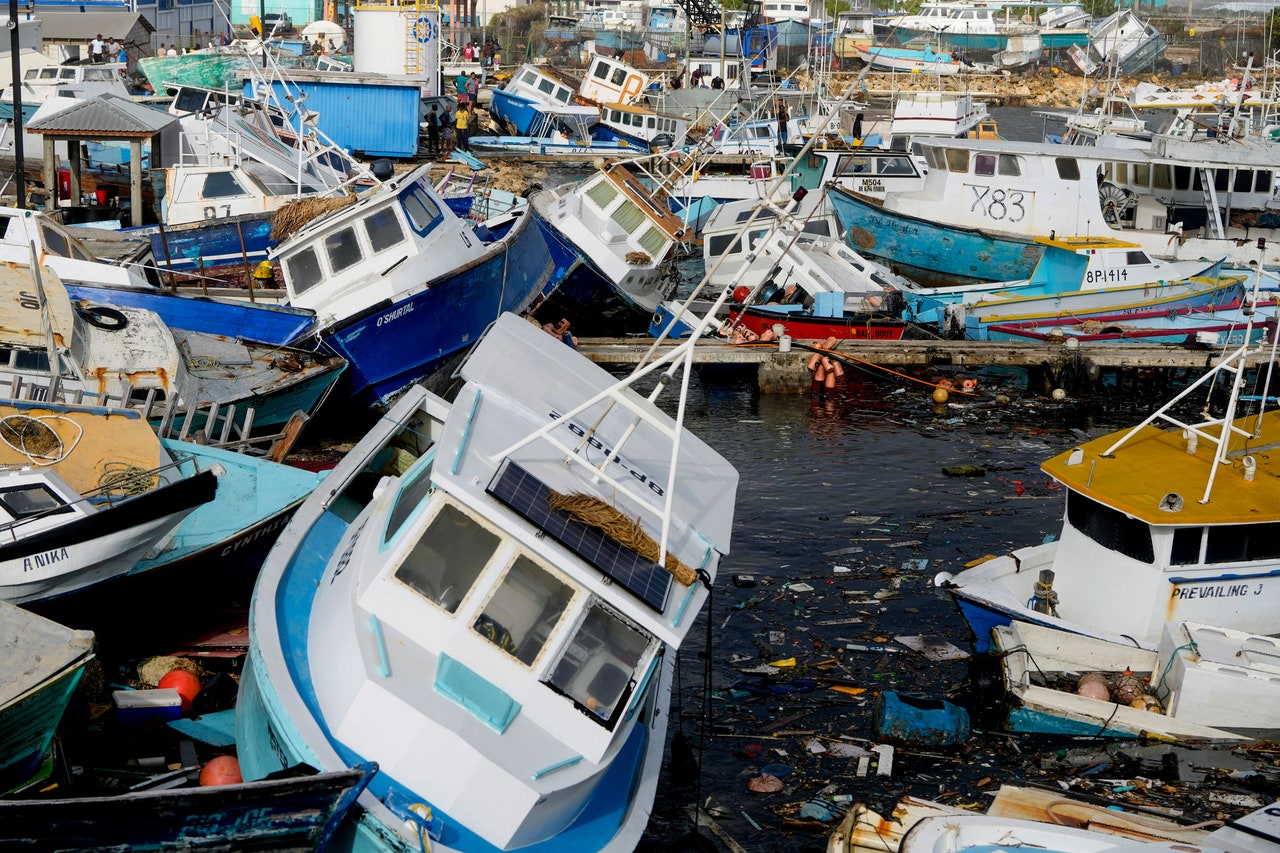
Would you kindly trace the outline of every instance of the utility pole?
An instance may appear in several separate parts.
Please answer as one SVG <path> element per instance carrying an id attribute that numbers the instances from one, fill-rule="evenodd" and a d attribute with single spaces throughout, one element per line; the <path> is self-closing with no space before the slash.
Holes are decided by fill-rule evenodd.
<path id="1" fill-rule="evenodd" d="M 18 7 L 17 0 L 9 0 L 9 18 L 12 86 L 13 92 L 13 118 L 14 138 L 16 207 L 23 209 L 27 208 L 26 195 L 22 105 L 22 78 L 20 60 L 20 38 L 18 22 Z M 46 199 L 53 199 L 55 208 L 57 187 L 55 182 L 55 186 L 46 189 Z"/>

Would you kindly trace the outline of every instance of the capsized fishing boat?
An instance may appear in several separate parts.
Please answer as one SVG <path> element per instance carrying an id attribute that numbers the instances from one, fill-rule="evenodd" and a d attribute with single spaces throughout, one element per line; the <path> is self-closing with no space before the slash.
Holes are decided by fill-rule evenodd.
<path id="1" fill-rule="evenodd" d="M 559 266 L 571 270 L 537 314 L 549 320 L 568 319 L 580 334 L 617 334 L 644 329 L 658 304 L 671 295 L 677 281 L 670 264 L 676 245 L 689 234 L 684 223 L 657 197 L 641 183 L 640 177 L 623 163 L 608 163 L 584 180 L 534 194 L 530 201 Z"/>
<path id="2" fill-rule="evenodd" d="M 512 136 L 540 136 L 547 123 L 547 115 L 550 110 L 571 129 L 572 135 L 580 138 L 588 136 L 590 130 L 599 120 L 599 109 L 594 106 L 577 103 L 574 98 L 579 81 L 570 79 L 548 67 L 526 64 L 521 66 L 501 88 L 494 89 L 489 109 L 491 116 L 510 130 Z"/>
<path id="3" fill-rule="evenodd" d="M 460 368 L 464 384 L 452 406 L 419 386 L 410 390 L 339 465 L 291 523 L 260 575 L 250 614 L 250 650 L 237 701 L 237 748 L 245 778 L 257 778 L 303 758 L 323 770 L 357 759 L 380 763 L 339 844 L 340 849 L 432 850 L 525 849 L 632 850 L 648 820 L 663 754 L 675 653 L 706 601 L 722 554 L 727 552 L 738 475 L 728 462 L 630 387 L 635 380 L 673 364 L 692 369 L 691 340 L 629 378 L 616 379 L 534 325 L 505 313 Z M 621 515 L 632 530 L 624 544 L 613 524 Z"/>
<path id="4" fill-rule="evenodd" d="M 52 270 L 0 263 L 0 339 L 10 356 L 0 367 L 0 379 L 16 396 L 31 397 L 21 390 L 23 385 L 47 386 L 51 362 L 48 347 L 51 341 L 57 353 L 59 395 L 41 397 L 143 409 L 149 418 L 166 412 L 171 419 L 211 404 L 225 410 L 236 407 L 229 426 L 244 435 L 255 425 L 263 430 L 283 426 L 298 410 L 309 416 L 318 408 L 345 368 L 342 360 L 333 356 L 168 328 L 155 314 L 144 309 L 72 301 Z M 255 409 L 253 425 L 246 422 L 249 409 Z"/>
<path id="5" fill-rule="evenodd" d="M 0 525 L 5 529 L 5 543 L 0 549 L 0 599 L 16 603 L 41 601 L 80 590 L 107 579 L 125 576 L 150 550 L 160 548 L 177 526 L 198 507 L 213 502 L 219 484 L 213 470 L 178 469 L 148 424 L 137 412 L 45 404 L 11 401 L 0 407 L 0 478 L 6 498 L 0 505 Z M 220 512 L 236 513 L 240 508 L 219 507 Z"/>
<path id="6" fill-rule="evenodd" d="M 362 766 L 325 773 L 306 772 L 310 768 L 298 768 L 268 780 L 220 785 L 132 791 L 114 796 L 17 799 L 0 800 L 0 845 L 13 849 L 24 847 L 64 850 L 122 849 L 140 850 L 225 849 L 323 850 L 375 770 L 373 765 Z"/>
<path id="7" fill-rule="evenodd" d="M 835 239 L 799 233 L 782 228 L 775 231 L 756 247 L 757 256 L 746 269 L 761 265 L 766 271 L 755 289 L 740 284 L 734 293 L 735 306 L 730 310 L 730 321 L 760 336 L 766 329 L 798 339 L 877 340 L 900 340 L 911 326 L 900 317 L 904 303 L 898 290 L 913 284 L 864 259 Z"/>
<path id="8" fill-rule="evenodd" d="M 94 657 L 94 636 L 91 632 L 71 629 L 0 600 L 0 789 L 8 791 L 24 782 L 34 774 L 48 751 L 57 728 L 87 663 Z"/>
<path id="9" fill-rule="evenodd" d="M 1270 474 L 1280 463 L 1280 416 L 1264 407 L 1255 414 L 1240 416 L 1237 411 L 1250 346 L 1239 347 L 1188 388 L 1132 429 L 1095 438 L 1046 461 L 1041 469 L 1065 487 L 1066 508 L 1059 540 L 1029 547 L 981 562 L 957 573 L 939 572 L 934 583 L 950 592 L 971 629 L 979 652 L 988 649 L 992 628 L 1017 620 L 1148 649 L 1158 647 L 1166 623 L 1192 622 L 1261 635 L 1280 633 L 1280 617 L 1267 602 L 1280 591 L 1280 560 L 1268 534 L 1279 521 L 1280 494 L 1269 493 L 1280 481 Z M 1217 376 L 1231 384 L 1225 405 L 1211 412 L 1207 405 L 1198 421 L 1181 417 L 1176 405 L 1194 393 L 1206 393 Z"/>
<path id="10" fill-rule="evenodd" d="M 1280 640 L 1192 623 L 1166 624 L 1158 650 L 1151 651 L 1016 621 L 993 629 L 992 647 L 1000 659 L 1007 711 L 1003 720 L 1009 731 L 1120 737 L 1152 737 L 1235 741 L 1280 728 L 1280 681 L 1276 677 Z"/>
<path id="11" fill-rule="evenodd" d="M 457 215 L 431 186 L 428 164 L 359 195 L 336 200 L 301 200 L 277 212 L 276 227 L 288 233 L 273 252 L 282 273 L 291 305 L 313 311 L 318 318 L 317 331 L 325 346 L 348 361 L 351 395 L 368 406 L 383 407 L 412 382 L 444 380 L 458 360 L 503 311 L 523 311 L 558 285 L 560 272 L 540 229 L 527 209 L 519 208 L 480 224 Z"/>

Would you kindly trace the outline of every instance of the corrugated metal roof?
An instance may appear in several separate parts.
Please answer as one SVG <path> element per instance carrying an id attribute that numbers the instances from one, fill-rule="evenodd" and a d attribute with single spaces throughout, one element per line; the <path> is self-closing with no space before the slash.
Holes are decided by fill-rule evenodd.
<path id="1" fill-rule="evenodd" d="M 177 121 L 176 117 L 158 109 L 111 94 L 102 94 L 50 116 L 35 118 L 26 124 L 26 129 L 33 132 L 65 135 L 150 136 Z"/>
<path id="2" fill-rule="evenodd" d="M 36 16 L 42 23 L 42 35 L 45 40 L 62 41 L 88 41 L 99 33 L 106 39 L 128 40 L 136 27 L 140 25 L 148 32 L 156 32 L 154 28 L 142 14 L 130 12 L 82 11 L 72 12 L 54 12 L 41 10 Z"/>

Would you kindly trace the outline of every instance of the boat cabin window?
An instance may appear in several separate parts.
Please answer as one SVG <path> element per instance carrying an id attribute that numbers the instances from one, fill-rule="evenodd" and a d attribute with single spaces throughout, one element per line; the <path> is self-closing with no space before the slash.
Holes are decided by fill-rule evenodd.
<path id="1" fill-rule="evenodd" d="M 632 233 L 645 219 L 644 215 L 638 206 L 629 200 L 625 200 L 622 204 L 617 207 L 611 215 L 612 219 L 628 234 Z"/>
<path id="2" fill-rule="evenodd" d="M 70 237 L 65 233 L 47 224 L 41 224 L 41 233 L 44 249 L 51 254 L 63 257 L 91 261 L 96 259 L 75 239 Z"/>
<path id="3" fill-rule="evenodd" d="M 555 91 L 555 99 L 561 103 L 568 103 L 571 99 L 572 95 L 572 91 L 568 88 L 560 87 Z"/>
<path id="4" fill-rule="evenodd" d="M 1086 536 L 1106 548 L 1143 563 L 1152 564 L 1155 558 L 1149 526 L 1143 521 L 1129 517 L 1114 509 L 1075 492 L 1069 492 L 1067 500 L 1067 519 L 1069 524 Z"/>
<path id="5" fill-rule="evenodd" d="M 419 468 L 406 483 L 401 486 L 389 516 L 383 539 L 384 544 L 392 540 L 405 522 L 424 501 L 432 489 L 431 472 L 431 465 L 427 464 Z"/>
<path id="6" fill-rule="evenodd" d="M 880 175 L 891 176 L 914 175 L 916 171 L 910 158 L 905 156 L 889 156 L 875 159 L 876 173 Z"/>
<path id="7" fill-rule="evenodd" d="M 1271 190 L 1271 173 L 1266 171 L 1259 171 L 1256 173 L 1255 192 L 1265 194 L 1269 194 Z"/>
<path id="8" fill-rule="evenodd" d="M 393 209 L 385 207 L 362 220 L 363 226 L 373 252 L 381 252 L 398 244 L 404 240 L 404 235 L 398 218 Z"/>
<path id="9" fill-rule="evenodd" d="M 1132 185 L 1138 187 L 1145 188 L 1150 186 L 1151 174 L 1151 168 L 1149 164 L 1141 164 L 1135 163 L 1133 166 L 1133 178 Z"/>
<path id="10" fill-rule="evenodd" d="M 455 613 L 499 545 L 500 539 L 452 504 L 445 503 L 403 562 L 394 572 L 394 577 L 450 613 Z"/>
<path id="11" fill-rule="evenodd" d="M 1116 164 L 1109 165 L 1107 171 L 1108 177 L 1118 184 L 1128 184 L 1128 174 L 1129 172 L 1127 163 L 1116 163 Z M 1110 178 L 1112 174 L 1115 178 Z"/>
<path id="12" fill-rule="evenodd" d="M 588 611 L 555 667 L 548 683 L 555 689 L 567 696 L 594 718 L 607 723 L 614 720 L 633 687 L 637 674 L 636 669 L 651 638 L 597 602 Z"/>
<path id="13" fill-rule="evenodd" d="M 653 257 L 657 257 L 666 243 L 667 238 L 665 232 L 658 228 L 651 225 L 638 240 L 641 246 Z"/>
<path id="14" fill-rule="evenodd" d="M 526 70 L 523 74 L 520 79 L 521 82 L 532 86 L 536 85 L 538 78 L 534 72 L 530 70 Z"/>
<path id="15" fill-rule="evenodd" d="M 1153 174 L 1153 189 L 1171 190 L 1173 186 L 1172 177 L 1172 170 L 1169 164 L 1157 164 L 1154 169 Z"/>
<path id="16" fill-rule="evenodd" d="M 1016 177 L 1021 175 L 1019 160 L 1016 156 L 1007 154 L 999 154 L 998 173 L 1002 176 L 1011 176 Z"/>
<path id="17" fill-rule="evenodd" d="M 709 237 L 707 252 L 710 257 L 716 258 L 725 253 L 736 254 L 741 251 L 741 242 L 734 239 L 734 235 L 730 234 L 722 234 Z"/>
<path id="18" fill-rule="evenodd" d="M 1148 265 L 1152 263 L 1150 259 L 1143 250 L 1131 250 L 1126 252 L 1126 263 L 1130 265 Z"/>
<path id="19" fill-rule="evenodd" d="M 1055 161 L 1057 169 L 1058 175 L 1062 180 L 1077 181 L 1080 179 L 1080 174 L 1078 162 L 1072 158 L 1056 158 Z"/>
<path id="20" fill-rule="evenodd" d="M 587 190 L 586 196 L 602 210 L 606 208 L 618 195 L 618 190 L 608 181 L 603 179 Z"/>
<path id="21" fill-rule="evenodd" d="M 323 241 L 328 258 L 331 271 L 337 273 L 349 268 L 362 261 L 362 254 L 353 225 L 349 226 L 325 236 Z"/>
<path id="22" fill-rule="evenodd" d="M 537 85 L 538 90 L 546 94 L 550 95 L 553 91 L 555 87 L 554 83 L 550 80 L 545 78 L 540 78 Z"/>
<path id="23" fill-rule="evenodd" d="M 1177 566 L 1250 562 L 1280 559 L 1280 523 L 1264 523 L 1259 524 L 1230 525 L 1201 528 L 1180 528 L 1175 530 L 1169 565 Z M 1202 543 L 1204 552 L 1202 559 L 1201 552 Z"/>
<path id="24" fill-rule="evenodd" d="M 517 558 L 473 625 L 473 629 L 501 649 L 528 666 L 534 662 L 563 614 L 574 593 L 573 588 L 523 555 Z"/>
<path id="25" fill-rule="evenodd" d="M 593 71 L 593 76 L 600 79 L 607 79 L 609 74 L 609 66 L 603 62 L 597 62 Z"/>
<path id="26" fill-rule="evenodd" d="M 17 519 L 70 511 L 70 507 L 46 486 L 42 484 L 29 484 L 22 486 L 0 490 L 0 505 L 12 518 Z"/>
<path id="27" fill-rule="evenodd" d="M 947 167 L 951 172 L 966 173 L 969 171 L 969 159 L 968 152 L 964 150 L 952 149 L 946 149 L 946 155 Z"/>
<path id="28" fill-rule="evenodd" d="M 1235 177 L 1233 183 L 1233 192 L 1246 193 L 1251 192 L 1253 184 L 1252 176 L 1253 172 L 1250 170 L 1240 170 L 1235 173 Z"/>
<path id="29" fill-rule="evenodd" d="M 416 184 L 412 191 L 403 195 L 400 200 L 413 228 L 419 233 L 425 233 L 433 227 L 442 217 L 439 207 L 423 188 Z"/>
<path id="30" fill-rule="evenodd" d="M 975 156 L 974 174 L 982 176 L 991 176 L 995 175 L 997 157 L 993 155 L 979 154 Z"/>
<path id="31" fill-rule="evenodd" d="M 626 70 L 621 67 L 614 69 L 611 79 L 612 84 L 620 86 L 626 81 Z"/>
<path id="32" fill-rule="evenodd" d="M 321 269 L 317 256 L 313 248 L 307 247 L 286 259 L 284 263 L 289 281 L 293 288 L 295 295 L 300 295 L 323 281 Z"/>
<path id="33" fill-rule="evenodd" d="M 206 174 L 201 196 L 206 199 L 211 199 L 247 195 L 247 192 L 231 172 L 215 172 Z"/>

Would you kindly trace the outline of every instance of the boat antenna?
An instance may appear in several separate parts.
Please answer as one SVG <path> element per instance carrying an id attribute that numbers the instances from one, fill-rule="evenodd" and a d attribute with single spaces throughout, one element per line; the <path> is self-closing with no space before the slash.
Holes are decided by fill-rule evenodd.
<path id="1" fill-rule="evenodd" d="M 1253 347 L 1251 340 L 1261 282 L 1264 276 L 1278 282 L 1280 277 L 1268 271 L 1259 263 L 1250 294 L 1245 298 L 1244 309 L 1247 318 L 1243 344 L 1219 362 L 1206 373 L 1159 409 L 1129 431 L 1100 455 L 1109 458 L 1143 428 L 1159 420 L 1181 429 L 1187 438 L 1194 436 L 1214 446 L 1215 450 L 1201 504 L 1209 504 L 1218 470 L 1227 460 L 1231 438 L 1238 435 L 1246 442 L 1257 435 L 1235 425 L 1235 413 L 1241 394 L 1249 354 Z M 1198 423 L 1185 422 L 1173 415 L 1175 405 L 1190 395 L 1193 391 L 1221 373 L 1231 374 L 1231 383 L 1226 407 L 1221 417 L 1215 418 L 1210 415 L 1207 406 L 1203 412 L 1203 420 Z M 1273 334 L 1270 357 L 1273 362 L 1277 355 L 1279 338 Z M 1258 238 L 1257 247 L 1262 254 L 1267 244 L 1264 238 Z M 1269 368 L 1267 384 L 1271 381 Z"/>

